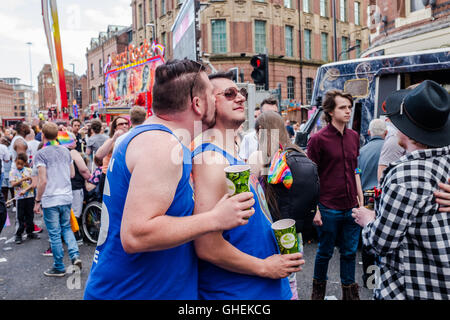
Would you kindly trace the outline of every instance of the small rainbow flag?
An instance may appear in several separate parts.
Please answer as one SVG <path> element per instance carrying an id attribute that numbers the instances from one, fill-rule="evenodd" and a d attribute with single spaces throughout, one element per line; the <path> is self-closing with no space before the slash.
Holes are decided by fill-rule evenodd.
<path id="1" fill-rule="evenodd" d="M 75 141 L 69 136 L 68 132 L 64 131 L 59 131 L 58 133 L 57 140 L 59 143 L 59 144 L 63 146 L 67 146 L 72 145 Z"/>
<path id="2" fill-rule="evenodd" d="M 272 159 L 268 174 L 268 182 L 271 184 L 277 184 L 282 182 L 287 189 L 291 188 L 293 181 L 292 173 L 287 163 L 286 158 L 286 152 L 282 152 L 280 148 L 276 153 Z"/>

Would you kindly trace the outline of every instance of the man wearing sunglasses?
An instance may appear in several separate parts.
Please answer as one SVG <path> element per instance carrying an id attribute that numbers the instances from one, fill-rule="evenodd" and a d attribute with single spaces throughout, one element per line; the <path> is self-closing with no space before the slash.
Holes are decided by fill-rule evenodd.
<path id="1" fill-rule="evenodd" d="M 198 298 L 197 258 L 192 240 L 206 233 L 234 228 L 248 223 L 248 218 L 252 216 L 253 194 L 249 192 L 230 197 L 222 195 L 217 204 L 201 215 L 192 216 L 194 201 L 190 178 L 192 166 L 191 153 L 188 147 L 197 122 L 204 131 L 215 123 L 215 98 L 212 85 L 207 76 L 204 67 L 192 60 L 170 60 L 156 69 L 153 91 L 153 106 L 154 115 L 132 131 L 115 149 L 108 169 L 104 192 L 101 229 L 89 278 L 86 285 L 85 299 L 115 299 L 194 300 Z"/>
<path id="2" fill-rule="evenodd" d="M 229 230 L 208 233 L 195 240 L 195 248 L 199 259 L 199 298 L 209 300 L 235 299 L 264 300 L 275 300 L 290 299 L 292 295 L 287 277 L 290 273 L 298 271 L 304 262 L 300 253 L 283 255 L 279 255 L 276 243 L 271 229 L 270 216 L 257 179 L 250 177 L 251 190 L 255 195 L 254 214 L 247 225 Z M 195 139 L 193 155 L 193 173 L 195 196 L 194 216 L 202 216 L 205 211 L 210 210 L 227 190 L 224 168 L 230 165 L 243 164 L 242 160 L 238 158 L 238 152 L 235 140 L 238 128 L 245 120 L 244 104 L 248 95 L 245 90 L 239 90 L 232 80 L 232 73 L 217 73 L 210 76 L 216 98 L 216 124 L 212 129 L 205 131 L 201 139 Z"/>

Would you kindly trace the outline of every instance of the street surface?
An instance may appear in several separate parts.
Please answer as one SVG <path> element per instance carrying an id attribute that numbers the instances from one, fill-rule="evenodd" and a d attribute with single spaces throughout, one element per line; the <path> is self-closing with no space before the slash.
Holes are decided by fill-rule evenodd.
<path id="1" fill-rule="evenodd" d="M 42 253 L 47 249 L 49 244 L 46 230 L 39 234 L 42 239 L 36 240 L 24 240 L 22 244 L 18 245 L 14 243 L 14 225 L 15 213 L 8 209 L 11 226 L 5 227 L 0 235 L 0 300 L 82 300 L 85 285 L 92 262 L 95 246 L 90 244 L 83 244 L 79 248 L 83 265 L 80 277 L 77 272 L 62 278 L 45 277 L 43 272 L 52 266 L 53 258 L 43 256 Z M 314 267 L 314 259 L 318 243 L 304 244 L 304 258 L 306 262 L 301 272 L 297 273 L 299 300 L 309 300 L 312 288 L 312 278 Z M 339 274 L 339 254 L 337 248 L 335 254 L 330 262 L 326 296 L 340 300 L 341 296 L 341 290 Z M 356 273 L 356 279 L 362 288 L 361 271 L 362 272 L 360 253 L 358 250 Z M 360 293 L 361 300 L 372 300 L 372 290 L 361 288 Z M 44 227 L 43 217 L 35 217 L 35 223 Z M 66 250 L 64 260 L 67 269 L 71 263 Z"/>

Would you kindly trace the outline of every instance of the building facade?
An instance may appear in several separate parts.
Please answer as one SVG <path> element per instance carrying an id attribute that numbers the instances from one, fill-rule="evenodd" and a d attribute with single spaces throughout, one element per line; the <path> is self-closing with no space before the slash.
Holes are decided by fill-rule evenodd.
<path id="1" fill-rule="evenodd" d="M 379 55 L 383 55 L 412 52 L 443 47 L 450 47 L 450 1 L 446 0 L 406 0 L 402 1 L 382 0 L 370 0 L 369 13 L 369 25 L 371 45 L 363 54 L 363 56 Z"/>
<path id="2" fill-rule="evenodd" d="M 126 26 L 109 25 L 106 32 L 100 32 L 98 38 L 91 38 L 90 47 L 86 49 L 87 71 L 87 88 L 88 104 L 96 103 L 99 96 L 105 97 L 105 80 L 104 67 L 108 62 L 110 57 L 112 58 L 113 54 L 124 52 L 131 42 L 132 36 L 131 28 Z"/>
<path id="3" fill-rule="evenodd" d="M 267 53 L 269 57 L 269 89 L 275 89 L 281 83 L 281 101 L 295 101 L 305 105 L 310 105 L 316 70 L 320 65 L 334 60 L 334 25 L 332 0 L 214 0 L 201 2 L 209 4 L 199 15 L 200 33 L 201 37 L 200 44 L 203 60 L 206 56 L 215 69 L 224 71 L 237 66 L 243 82 L 252 82 L 250 60 L 253 55 L 260 53 Z M 139 45 L 144 39 L 154 39 L 166 47 L 166 60 L 173 56 L 171 27 L 182 5 L 182 0 L 131 0 L 135 45 Z M 369 46 L 367 19 L 368 0 L 336 0 L 336 56 L 342 60 L 355 58 Z M 356 45 L 356 49 L 346 53 L 346 49 Z"/>
<path id="4" fill-rule="evenodd" d="M 52 76 L 51 65 L 46 63 L 41 70 L 38 75 L 38 95 L 39 99 L 38 101 L 39 111 L 45 115 L 47 114 L 49 108 L 53 107 L 57 105 L 56 87 Z M 65 77 L 67 100 L 69 108 L 73 104 L 73 100 L 77 100 L 77 105 L 79 106 L 83 105 L 82 92 L 82 78 L 74 73 L 69 71 L 65 69 Z"/>
<path id="5" fill-rule="evenodd" d="M 31 119 L 37 115 L 38 106 L 38 102 L 36 98 L 36 93 L 30 85 L 21 84 L 19 78 L 11 77 L 13 78 L 0 78 L 0 80 L 7 84 L 11 86 L 13 90 L 13 107 L 10 114 L 14 117 L 18 117 L 23 118 L 27 121 L 31 121 Z M 6 110 L 5 108 L 5 112 L 10 113 Z"/>
<path id="6" fill-rule="evenodd" d="M 13 117 L 14 115 L 14 91 L 13 86 L 1 80 L 0 81 L 0 117 L 1 119 Z"/>

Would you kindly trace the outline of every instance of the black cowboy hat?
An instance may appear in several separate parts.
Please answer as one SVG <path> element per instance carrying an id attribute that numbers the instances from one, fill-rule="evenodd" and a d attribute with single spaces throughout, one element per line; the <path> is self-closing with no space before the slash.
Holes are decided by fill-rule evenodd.
<path id="1" fill-rule="evenodd" d="M 450 145 L 450 95 L 444 88 L 435 82 L 430 80 L 426 80 L 413 89 L 399 90 L 389 95 L 386 100 L 385 107 L 386 114 L 397 129 L 410 138 L 418 142 L 431 147 L 442 147 Z"/>

